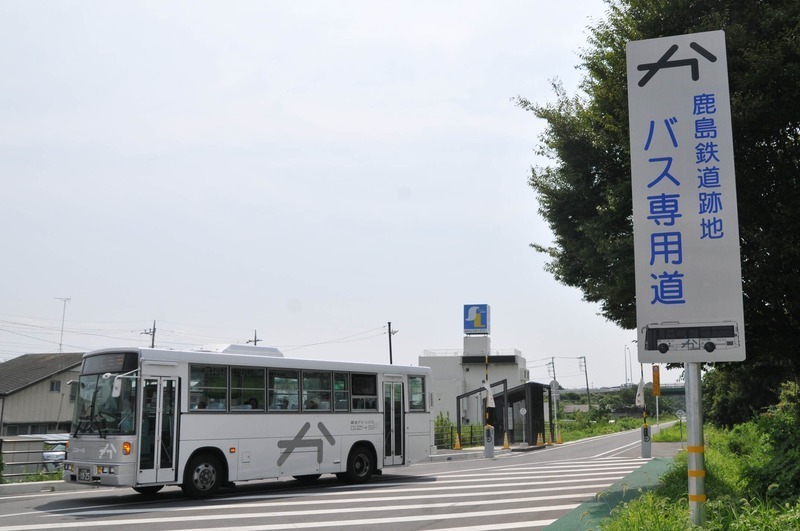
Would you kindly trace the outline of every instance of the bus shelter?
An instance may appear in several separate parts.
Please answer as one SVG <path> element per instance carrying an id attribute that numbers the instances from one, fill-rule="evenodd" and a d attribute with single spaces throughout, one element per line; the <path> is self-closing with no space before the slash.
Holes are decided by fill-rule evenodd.
<path id="1" fill-rule="evenodd" d="M 548 442 L 548 435 L 550 441 L 555 440 L 555 428 L 553 410 L 554 405 L 550 386 L 533 382 L 528 382 L 509 390 L 503 394 L 494 395 L 495 406 L 490 414 L 500 444 L 504 443 L 499 434 L 506 432 L 505 426 L 508 426 L 507 432 L 509 443 L 514 444 L 526 443 L 530 446 Z"/>
<path id="2" fill-rule="evenodd" d="M 555 434 L 552 393 L 549 385 L 532 382 L 526 383 L 507 390 L 506 380 L 491 383 L 491 387 L 503 386 L 503 391 L 493 395 L 494 407 L 488 407 L 488 422 L 494 427 L 495 445 L 504 445 L 506 435 L 510 444 L 524 444 L 534 446 L 554 440 Z M 457 396 L 457 432 L 461 435 L 461 400 L 486 391 L 485 386 Z M 484 398 L 483 407 L 486 412 L 486 402 Z"/>

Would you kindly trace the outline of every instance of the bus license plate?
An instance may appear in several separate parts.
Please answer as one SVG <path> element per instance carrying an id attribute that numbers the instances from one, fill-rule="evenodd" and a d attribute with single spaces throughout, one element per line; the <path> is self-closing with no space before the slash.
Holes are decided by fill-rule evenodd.
<path id="1" fill-rule="evenodd" d="M 91 472 L 89 468 L 79 468 L 78 473 L 78 480 L 80 481 L 91 482 Z"/>

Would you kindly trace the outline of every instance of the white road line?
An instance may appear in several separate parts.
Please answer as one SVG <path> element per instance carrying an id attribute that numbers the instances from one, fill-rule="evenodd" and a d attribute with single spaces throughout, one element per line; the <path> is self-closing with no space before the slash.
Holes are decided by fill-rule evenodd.
<path id="1" fill-rule="evenodd" d="M 391 507 L 397 510 L 410 510 L 453 507 L 468 507 L 486 505 L 498 505 L 510 503 L 535 503 L 539 502 L 578 498 L 583 499 L 595 497 L 596 492 L 565 493 L 555 495 L 531 496 L 516 498 L 490 499 L 456 502 L 448 502 L 424 504 L 380 506 L 380 510 Z M 318 506 L 324 503 L 342 505 L 342 500 L 327 500 L 323 503 L 319 500 L 312 501 L 299 501 L 288 504 L 284 502 L 271 502 L 240 504 L 212 507 L 217 510 L 268 509 L 274 508 L 291 510 L 281 511 L 280 514 L 291 515 L 336 513 L 340 511 L 351 512 L 365 512 L 377 510 L 373 507 L 358 507 L 335 509 L 320 509 L 308 511 L 293 508 L 310 505 Z M 88 517 L 128 515 L 142 513 L 147 514 L 155 512 L 177 512 L 173 508 L 155 509 L 144 508 L 131 510 L 122 510 L 114 509 L 71 512 L 71 517 Z M 364 499 L 360 498 L 356 501 L 362 503 L 380 501 L 387 502 L 398 501 L 402 502 L 413 499 L 431 499 L 431 496 L 419 496 L 410 498 L 406 497 Z M 196 508 L 183 510 L 197 512 Z M 437 500 L 444 497 L 436 496 Z M 521 495 L 526 491 L 519 491 Z M 488 496 L 489 492 L 483 495 Z"/>
<path id="2" fill-rule="evenodd" d="M 651 458 L 629 457 L 591 457 L 587 458 L 583 458 L 563 460 L 549 461 L 538 464 L 533 463 L 524 465 L 527 468 L 531 468 L 555 466 L 585 466 L 592 463 L 613 462 L 626 462 L 644 464 L 651 461 Z M 482 473 L 491 470 L 500 470 L 517 469 L 521 464 L 514 464 L 512 465 L 502 465 L 468 469 L 464 470 L 444 471 L 421 474 L 416 474 L 416 477 L 446 477 L 455 474 L 470 473 L 468 472 Z M 618 452 L 619 448 L 612 450 L 612 452 Z"/>
<path id="3" fill-rule="evenodd" d="M 538 469 L 499 472 L 494 472 L 478 475 L 482 477 L 504 477 L 534 474 L 530 477 L 541 477 L 545 473 L 552 474 L 556 472 L 566 472 L 573 473 L 583 471 L 589 472 L 610 471 L 626 471 L 633 472 L 642 465 L 630 465 L 622 464 L 614 466 L 609 464 L 583 467 L 579 468 L 559 468 L 536 470 Z M 447 481 L 453 478 L 468 477 L 475 477 L 477 474 L 471 474 L 467 475 L 452 475 L 447 477 Z"/>
<path id="4" fill-rule="evenodd" d="M 573 493 L 565 492 L 564 494 L 538 497 L 542 500 L 575 497 L 593 497 L 600 490 L 608 487 L 613 483 L 602 483 L 589 485 L 577 485 L 557 488 L 549 487 L 530 489 L 492 490 L 488 493 L 482 488 L 481 492 L 430 493 L 407 496 L 388 496 L 360 497 L 356 500 L 326 499 L 300 500 L 288 503 L 284 500 L 278 500 L 271 502 L 248 502 L 243 499 L 237 503 L 232 503 L 189 507 L 149 508 L 108 508 L 70 509 L 54 511 L 49 514 L 56 515 L 66 515 L 79 517 L 94 516 L 105 516 L 129 514 L 163 512 L 196 512 L 208 510 L 217 510 L 298 506 L 310 505 L 314 506 L 329 505 L 340 505 L 348 501 L 352 502 L 365 503 L 403 501 L 434 498 L 436 499 L 477 497 L 491 496 L 495 498 L 499 496 L 560 492 L 572 490 L 581 490 L 585 492 Z"/>
<path id="5" fill-rule="evenodd" d="M 523 529 L 542 528 L 551 524 L 557 519 L 548 519 L 546 520 L 528 520 L 523 522 L 495 523 L 484 525 L 465 526 L 429 529 L 429 531 L 494 531 L 510 529 Z M 244 527 L 221 528 L 186 530 L 184 531 L 266 531 L 272 528 L 258 526 Z M 291 524 L 287 527 L 279 527 L 274 529 L 296 529 L 312 527 L 321 527 L 320 522 L 315 525 L 303 525 Z M 369 521 L 370 524 L 379 524 L 384 522 Z M 390 524 L 396 520 L 391 520 Z M 359 525 L 357 524 L 347 524 L 350 525 Z M 328 527 L 334 527 L 329 525 Z"/>
<path id="6" fill-rule="evenodd" d="M 515 508 L 499 511 L 455 512 L 444 514 L 400 515 L 384 518 L 359 519 L 340 521 L 322 521 L 249 526 L 234 526 L 191 528 L 194 531 L 210 530 L 221 531 L 225 530 L 248 531 L 268 531 L 286 529 L 304 529 L 326 527 L 337 527 L 361 525 L 375 525 L 425 521 L 488 517 L 554 511 L 567 511 L 577 507 L 581 504 L 562 504 L 552 506 Z M 88 528 L 95 527 L 116 527 L 130 525 L 140 527 L 150 524 L 177 524 L 209 520 L 209 515 L 180 517 L 108 520 L 52 523 L 0 527 L 1 531 L 30 531 L 40 529 Z M 225 520 L 265 519 L 285 517 L 290 514 L 283 512 L 265 512 L 248 514 L 229 514 L 219 517 Z M 365 510 L 397 510 L 397 507 L 370 508 Z M 316 513 L 313 511 L 300 511 L 295 515 L 304 516 Z M 332 512 L 355 512 L 352 508 Z M 455 507 L 455 504 L 445 504 L 449 507 Z"/>
<path id="7" fill-rule="evenodd" d="M 522 522 L 500 523 L 495 523 L 487 525 L 465 526 L 453 528 L 439 528 L 428 530 L 431 531 L 492 531 L 510 529 L 529 529 L 539 527 L 544 527 L 549 525 L 556 521 L 556 519 L 547 519 L 549 520 L 528 521 Z"/>
<path id="8" fill-rule="evenodd" d="M 407 482 L 383 485 L 396 486 L 383 492 L 388 496 L 373 496 L 371 500 L 382 501 L 438 497 L 464 497 L 485 496 L 489 491 L 493 496 L 508 493 L 534 494 L 545 492 L 560 492 L 581 489 L 598 492 L 611 486 L 615 481 L 622 479 L 624 475 L 602 477 L 592 477 L 590 485 L 582 478 L 547 483 L 543 488 L 543 481 L 520 481 L 473 484 L 468 485 L 454 481 L 455 485 L 443 485 L 439 482 L 422 485 Z M 193 512 L 224 509 L 239 508 L 256 504 L 255 500 L 292 500 L 298 498 L 298 492 L 282 494 L 249 495 L 238 497 L 232 502 L 222 500 L 218 503 L 212 502 L 199 506 L 154 508 L 141 509 L 128 505 L 121 507 L 117 504 L 65 509 L 48 512 L 46 516 L 52 517 L 90 513 L 99 515 L 101 511 L 114 511 L 118 514 L 133 514 L 139 512 L 172 512 L 189 511 Z M 323 504 L 341 504 L 344 500 L 340 499 L 351 492 L 327 492 L 305 492 L 301 495 L 313 499 L 294 503 Z M 417 496 L 400 496 L 408 493 L 422 493 Z M 24 514 L 42 515 L 38 511 Z M 366 499 L 359 494 L 358 501 Z M 281 501 L 280 505 L 285 506 L 287 502 Z M 380 490 L 373 494 L 384 494 Z M 446 491 L 457 491 L 452 495 Z"/>

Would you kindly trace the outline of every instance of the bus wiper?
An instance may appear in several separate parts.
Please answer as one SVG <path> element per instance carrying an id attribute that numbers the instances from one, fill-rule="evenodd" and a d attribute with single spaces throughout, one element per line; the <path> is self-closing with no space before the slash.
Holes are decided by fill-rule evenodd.
<path id="1" fill-rule="evenodd" d="M 90 416 L 79 416 L 73 435 L 74 437 L 78 437 L 78 433 L 83 431 L 86 426 L 86 422 L 92 421 Z"/>
<path id="2" fill-rule="evenodd" d="M 102 411 L 97 413 L 97 414 L 93 416 L 92 421 L 93 424 L 97 430 L 98 433 L 101 438 L 106 438 L 106 434 L 103 432 L 100 421 L 104 420 Z"/>
<path id="3" fill-rule="evenodd" d="M 76 426 L 74 431 L 73 436 L 74 437 L 78 438 L 78 432 L 82 430 L 84 417 L 79 417 L 78 421 L 76 422 Z"/>

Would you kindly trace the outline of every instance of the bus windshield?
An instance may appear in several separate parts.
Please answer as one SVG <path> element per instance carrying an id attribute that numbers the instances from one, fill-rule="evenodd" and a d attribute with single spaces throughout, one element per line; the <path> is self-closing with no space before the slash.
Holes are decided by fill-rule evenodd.
<path id="1" fill-rule="evenodd" d="M 75 436 L 94 434 L 103 437 L 110 435 L 130 435 L 135 433 L 136 385 L 137 379 L 129 377 L 118 378 L 122 393 L 117 397 L 112 396 L 115 375 L 105 374 L 80 375 L 79 386 L 71 432 Z"/>

